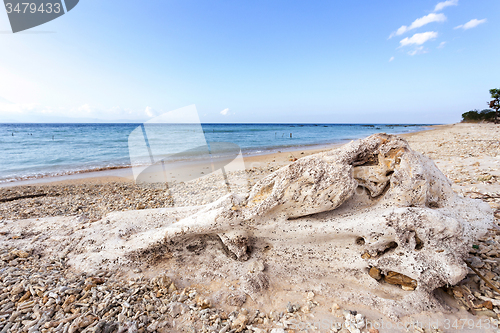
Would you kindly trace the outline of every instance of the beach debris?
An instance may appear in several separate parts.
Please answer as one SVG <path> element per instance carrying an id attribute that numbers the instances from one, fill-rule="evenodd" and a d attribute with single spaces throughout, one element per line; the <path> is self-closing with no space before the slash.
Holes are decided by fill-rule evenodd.
<path id="1" fill-rule="evenodd" d="M 265 270 L 265 266 L 263 261 L 261 260 L 255 260 L 251 262 L 250 262 L 248 266 L 248 272 L 251 273 L 263 272 Z"/>
<path id="2" fill-rule="evenodd" d="M 454 193 L 449 182 L 431 160 L 411 150 L 406 141 L 396 136 L 377 134 L 362 140 L 354 141 L 338 149 L 305 157 L 267 176 L 254 186 L 247 200 L 237 195 L 231 194 L 167 229 L 166 238 L 174 241 L 178 235 L 216 233 L 238 259 L 245 260 L 249 257 L 247 243 L 250 237 L 266 237 L 254 228 L 268 225 L 271 219 L 276 229 L 281 229 L 280 222 L 293 219 L 292 224 L 300 225 L 299 220 L 309 222 L 311 214 L 332 212 L 331 217 L 323 215 L 321 228 L 324 237 L 332 236 L 328 246 L 338 247 L 336 236 L 341 230 L 344 237 L 350 233 L 362 250 L 344 251 L 345 255 L 351 257 L 356 254 L 356 266 L 360 259 L 386 272 L 384 279 L 387 283 L 400 285 L 407 290 L 419 289 L 429 291 L 446 284 L 455 284 L 464 278 L 467 273 L 466 266 L 462 258 L 474 241 L 486 233 L 492 222 L 491 210 L 481 202 L 460 197 Z M 282 235 L 297 242 L 310 233 L 298 227 Z M 335 210 L 342 204 L 352 217 L 335 222 Z M 235 205 L 243 208 L 237 211 L 229 210 Z M 372 269 L 372 276 L 379 277 Z M 312 248 L 320 246 L 311 244 Z"/>
<path id="3" fill-rule="evenodd" d="M 417 282 L 413 279 L 409 278 L 409 277 L 399 273 L 390 271 L 384 276 L 385 283 L 386 282 L 390 284 L 399 285 L 404 289 L 402 290 L 410 291 L 414 290 L 417 286 Z"/>
<path id="4" fill-rule="evenodd" d="M 379 269 L 375 267 L 371 267 L 369 271 L 369 275 L 376 280 L 380 280 L 382 279 L 382 275 L 380 269 Z"/>
<path id="5" fill-rule="evenodd" d="M 244 330 L 249 320 L 246 313 L 240 312 L 237 317 L 232 323 L 231 325 L 231 329 L 235 329 L 236 331 L 234 332 L 240 332 Z"/>
<path id="6" fill-rule="evenodd" d="M 365 323 L 365 316 L 355 311 L 344 310 L 343 315 L 345 319 L 344 326 L 349 332 L 354 333 L 361 333 L 361 329 L 362 329 L 366 326 Z"/>
<path id="7" fill-rule="evenodd" d="M 340 306 L 336 303 L 334 303 L 331 308 L 331 312 L 334 313 L 335 311 L 340 309 Z"/>
<path id="8" fill-rule="evenodd" d="M 223 309 L 212 307 L 203 292 L 192 287 L 175 290 L 171 287 L 174 283 L 171 277 L 162 273 L 150 279 L 138 278 L 124 280 L 111 271 L 100 270 L 90 276 L 86 273 L 76 273 L 67 266 L 65 260 L 55 257 L 50 257 L 43 260 L 30 256 L 17 265 L 10 265 L 13 260 L 0 262 L 1 279 L 0 286 L 0 332 L 113 332 L 170 332 L 175 329 L 188 328 L 198 331 L 218 332 L 222 330 L 237 332 L 243 332 L 248 329 L 257 332 L 265 332 L 282 325 L 291 317 L 269 316 L 258 310 L 250 310 L 239 307 L 230 314 Z M 84 290 L 90 281 L 92 288 Z M 7 249 L 1 249 L 0 253 L 7 253 Z"/>
<path id="9" fill-rule="evenodd" d="M 298 251 L 335 252 L 337 264 L 347 269 L 358 269 L 365 266 L 372 283 L 386 283 L 401 286 L 402 290 L 418 292 L 411 299 L 418 297 L 428 298 L 433 290 L 444 285 L 455 285 L 467 275 L 467 267 L 463 259 L 475 241 L 486 234 L 494 221 L 490 207 L 482 202 L 458 196 L 453 190 L 449 181 L 431 160 L 412 150 L 404 139 L 386 134 L 376 134 L 362 140 L 356 140 L 338 149 L 305 157 L 276 171 L 255 184 L 248 198 L 235 194 L 230 194 L 166 229 L 166 239 L 172 243 L 191 235 L 217 234 L 233 258 L 246 260 L 252 257 L 249 247 L 249 241 L 269 240 L 269 230 L 280 230 L 273 239 L 273 252 L 282 257 Z M 247 274 L 242 279 L 245 291 L 250 294 L 265 290 L 263 280 Z M 346 247 L 346 239 L 352 239 L 354 246 Z M 322 238 L 318 244 L 312 241 L 315 237 Z M 241 208 L 236 211 L 230 208 L 236 205 Z"/>
<path id="10" fill-rule="evenodd" d="M 475 267 L 467 262 L 466 263 L 470 269 L 471 268 L 474 272 L 474 273 L 478 275 L 486 284 L 500 295 L 500 290 L 495 286 L 487 279 L 477 270 L 476 271 Z M 476 258 L 477 260 L 477 256 L 472 258 Z"/>

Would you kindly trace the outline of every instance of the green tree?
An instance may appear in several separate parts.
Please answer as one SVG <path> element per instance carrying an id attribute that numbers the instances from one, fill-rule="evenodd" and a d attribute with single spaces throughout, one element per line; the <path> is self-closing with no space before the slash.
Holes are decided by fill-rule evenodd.
<path id="1" fill-rule="evenodd" d="M 472 110 L 462 114 L 463 122 L 476 122 L 480 120 L 480 115 L 478 111 L 479 110 Z"/>
<path id="2" fill-rule="evenodd" d="M 489 91 L 493 100 L 489 102 L 489 104 L 490 108 L 495 109 L 495 124 L 499 123 L 498 122 L 498 112 L 500 108 L 500 89 L 490 89 L 490 91 Z"/>
<path id="3" fill-rule="evenodd" d="M 490 109 L 483 109 L 479 114 L 481 119 L 487 122 L 494 122 L 495 120 L 496 112 Z"/>
<path id="4" fill-rule="evenodd" d="M 480 111 L 476 109 L 477 110 L 472 110 L 462 114 L 462 122 L 482 122 L 480 121 L 493 122 L 495 119 L 495 111 L 491 109 L 484 109 Z"/>

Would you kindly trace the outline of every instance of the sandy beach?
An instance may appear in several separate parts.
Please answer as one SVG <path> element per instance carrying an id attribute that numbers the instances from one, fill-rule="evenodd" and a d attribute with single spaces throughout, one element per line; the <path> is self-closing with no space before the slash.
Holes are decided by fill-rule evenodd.
<path id="1" fill-rule="evenodd" d="M 118 232 L 125 239 L 137 232 L 157 228 L 155 215 L 172 208 L 172 220 L 182 219 L 196 206 L 209 204 L 228 192 L 222 179 L 214 174 L 195 182 L 174 184 L 168 191 L 157 184 L 135 184 L 129 168 L 110 172 L 81 175 L 58 180 L 46 179 L 39 183 L 0 187 L 0 269 L 3 292 L 0 297 L 0 327 L 6 332 L 114 332 L 119 323 L 130 322 L 127 332 L 289 332 L 314 331 L 311 327 L 316 325 L 317 331 L 355 332 L 346 328 L 336 330 L 317 327 L 319 321 L 334 318 L 342 323 L 347 316 L 345 310 L 356 311 L 368 320 L 394 322 L 393 318 L 365 305 L 329 293 L 319 294 L 311 288 L 300 289 L 274 284 L 266 295 L 256 299 L 236 293 L 229 298 L 217 290 L 237 287 L 239 282 L 219 279 L 207 273 L 207 283 L 202 285 L 186 277 L 176 280 L 173 266 L 165 263 L 163 235 L 147 235 L 158 242 L 158 248 L 136 252 L 120 272 L 101 267 L 76 266 L 65 257 L 71 252 L 78 254 L 78 245 L 86 230 L 95 230 L 104 235 L 108 232 Z M 492 208 L 496 224 L 500 225 L 500 125 L 460 123 L 451 125 L 434 126 L 426 131 L 403 135 L 412 149 L 432 159 L 441 171 L 453 184 L 453 190 L 462 196 L 484 201 Z M 459 285 L 440 288 L 436 293 L 454 310 L 447 313 L 422 313 L 400 319 L 405 322 L 451 320 L 461 319 L 488 322 L 489 328 L 473 326 L 476 332 L 496 332 L 500 316 L 500 270 L 500 231 L 493 230 L 469 251 L 474 269 Z M 334 145 L 317 149 L 288 151 L 243 158 L 246 170 L 232 176 L 244 180 L 231 191 L 244 192 L 267 175 L 303 157 L 333 149 Z M 140 226 L 113 225 L 127 211 L 148 212 L 148 222 Z M 431 326 L 423 331 L 416 329 L 409 332 L 451 332 L 456 330 L 439 325 L 434 331 Z M 377 329 L 364 326 L 361 332 L 403 332 L 403 329 Z M 47 250 L 37 246 L 52 236 L 54 249 Z M 62 226 L 48 236 L 44 231 L 59 220 Z M 317 323 L 301 328 L 293 323 Z M 62 235 L 73 235 L 71 241 Z M 199 274 L 193 266 L 193 274 Z"/>
<path id="2" fill-rule="evenodd" d="M 131 168 L 120 169 L 85 173 L 67 176 L 51 177 L 12 183 L 5 183 L 0 186 L 0 198 L 7 201 L 17 197 L 30 196 L 37 196 L 33 198 L 3 202 L 0 208 L 0 218 L 10 219 L 29 218 L 49 216 L 84 214 L 92 219 L 102 218 L 106 213 L 114 211 L 171 207 L 175 204 L 164 186 L 142 185 L 136 185 Z M 246 172 L 245 176 L 251 185 L 263 177 L 296 159 L 330 149 L 339 145 L 330 145 L 328 148 L 324 147 L 311 149 L 297 150 L 250 156 L 244 158 Z M 207 192 L 195 194 L 189 185 L 179 185 L 171 191 L 177 193 L 190 193 L 189 197 L 185 197 L 183 202 L 177 202 L 176 205 L 187 206 L 205 204 L 217 198 L 221 195 L 219 186 L 213 187 L 209 184 L 212 199 L 206 199 Z"/>

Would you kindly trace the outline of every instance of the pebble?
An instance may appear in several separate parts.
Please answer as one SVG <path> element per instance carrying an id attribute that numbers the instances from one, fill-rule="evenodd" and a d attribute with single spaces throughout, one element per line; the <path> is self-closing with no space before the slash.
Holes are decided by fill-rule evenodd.
<path id="1" fill-rule="evenodd" d="M 288 313 L 293 313 L 298 311 L 299 309 L 300 311 L 300 305 L 298 304 L 291 304 L 291 302 L 288 302 L 287 306 L 286 306 Z"/>
<path id="2" fill-rule="evenodd" d="M 187 312 L 188 310 L 189 312 L 189 306 L 186 305 L 186 304 L 179 302 L 172 302 L 174 303 L 170 303 L 168 307 L 168 313 L 174 318 Z"/>
<path id="3" fill-rule="evenodd" d="M 386 282 L 390 284 L 400 285 L 406 289 L 403 290 L 414 290 L 417 286 L 417 281 L 414 280 L 407 276 L 400 273 L 389 271 L 384 277 L 385 282 Z"/>
<path id="4" fill-rule="evenodd" d="M 16 256 L 22 258 L 27 258 L 29 256 L 29 252 L 22 250 L 13 250 L 11 253 Z"/>
<path id="5" fill-rule="evenodd" d="M 248 271 L 251 273 L 255 273 L 264 271 L 265 267 L 264 262 L 261 260 L 257 260 L 250 262 L 248 266 Z"/>
<path id="6" fill-rule="evenodd" d="M 285 333 L 285 330 L 282 328 L 273 328 L 270 333 Z"/>
<path id="7" fill-rule="evenodd" d="M 232 322 L 231 327 L 232 329 L 236 329 L 236 332 L 240 332 L 244 330 L 249 320 L 246 314 L 240 313 L 236 319 Z"/>
<path id="8" fill-rule="evenodd" d="M 53 216 L 78 216 L 79 224 L 96 222 L 110 212 L 129 210 L 163 208 L 168 207 L 197 206 L 215 201 L 227 193 L 223 177 L 214 173 L 192 182 L 184 182 L 169 184 L 170 188 L 167 192 L 164 184 L 145 184 L 137 185 L 132 182 L 109 182 L 102 184 L 35 185 L 0 188 L 0 198 L 12 198 L 43 193 L 48 194 L 42 197 L 21 199 L 5 202 L 0 202 L 0 219 L 12 220 Z M 243 171 L 234 172 L 235 176 L 251 179 L 253 183 L 271 173 L 276 168 L 267 166 Z M 247 185 L 243 182 L 232 185 L 232 191 L 243 193 L 248 191 Z M 21 238 L 23 235 L 12 235 L 11 238 Z"/>
<path id="9" fill-rule="evenodd" d="M 474 256 L 471 261 L 471 266 L 475 268 L 480 268 L 484 266 L 484 265 L 483 261 L 479 258 Z"/>
<path id="10" fill-rule="evenodd" d="M 356 312 L 357 311 L 352 311 L 344 310 L 343 313 L 345 319 L 344 326 L 349 332 L 354 333 L 360 333 L 361 331 L 365 326 L 365 319 L 364 315 L 361 314 Z"/>
<path id="11" fill-rule="evenodd" d="M 369 271 L 369 275 L 376 280 L 380 280 L 382 279 L 381 270 L 375 267 L 371 267 Z"/>
<path id="12" fill-rule="evenodd" d="M 141 277 L 137 277 L 127 280 L 115 276 L 113 272 L 99 271 L 92 274 L 74 272 L 67 266 L 66 259 L 59 257 L 38 258 L 30 254 L 26 259 L 15 266 L 9 264 L 16 259 L 9 255 L 10 261 L 0 261 L 0 311 L 11 311 L 4 320 L 0 319 L 0 331 L 18 333 L 23 332 L 98 333 L 111 332 L 166 332 L 176 323 L 177 327 L 190 327 L 188 322 L 197 323 L 211 332 L 267 332 L 272 329 L 281 333 L 284 329 L 276 326 L 290 327 L 295 316 L 312 315 L 311 310 L 318 305 L 312 299 L 317 296 L 310 290 L 302 302 L 287 304 L 285 313 L 278 311 L 271 312 L 268 316 L 258 311 L 250 311 L 241 307 L 246 298 L 244 294 L 232 294 L 242 302 L 231 315 L 213 307 L 209 299 L 195 288 L 186 288 L 179 290 L 170 277 L 162 273 L 150 280 Z M 0 249 L 0 255 L 8 254 L 16 249 Z M 263 264 L 255 266 L 260 270 Z"/>

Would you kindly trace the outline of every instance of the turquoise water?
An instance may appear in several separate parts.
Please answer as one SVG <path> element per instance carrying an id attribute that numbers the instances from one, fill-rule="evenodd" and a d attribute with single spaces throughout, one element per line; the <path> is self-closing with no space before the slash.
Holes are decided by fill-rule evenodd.
<path id="1" fill-rule="evenodd" d="M 0 124 L 0 183 L 49 176 L 60 175 L 84 171 L 127 166 L 131 165 L 131 153 L 136 144 L 134 137 L 131 133 L 141 133 L 140 124 Z M 162 156 L 188 150 L 205 142 L 228 142 L 238 145 L 244 154 L 258 154 L 293 147 L 303 147 L 341 142 L 364 137 L 378 132 L 395 133 L 405 133 L 422 130 L 425 125 L 355 124 L 202 124 L 202 130 L 199 125 L 183 124 L 152 124 L 147 129 L 151 149 L 160 149 Z M 147 163 L 149 156 L 143 155 L 133 157 Z"/>

